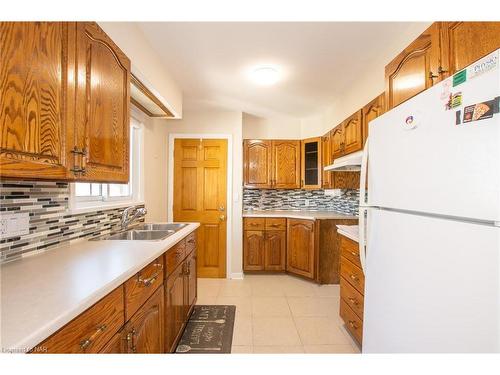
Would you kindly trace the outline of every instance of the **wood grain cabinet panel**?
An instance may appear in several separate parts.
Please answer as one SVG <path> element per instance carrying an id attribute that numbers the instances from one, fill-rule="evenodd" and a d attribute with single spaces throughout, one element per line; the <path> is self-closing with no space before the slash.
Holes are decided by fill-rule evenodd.
<path id="1" fill-rule="evenodd" d="M 127 347 L 127 339 L 125 330 L 123 329 L 115 334 L 111 339 L 99 353 L 102 354 L 120 354 L 127 353 L 128 348 Z"/>
<path id="2" fill-rule="evenodd" d="M 110 182 L 128 182 L 129 174 L 130 80 L 131 65 L 129 59 L 103 31 L 96 23 L 90 22 L 77 23 L 77 59 L 76 118 L 76 147 L 86 153 L 82 156 L 81 167 L 86 171 L 78 176 L 79 180 Z"/>
<path id="3" fill-rule="evenodd" d="M 300 154 L 300 145 L 301 145 L 300 141 L 292 140 L 276 140 L 272 142 L 273 184 L 273 188 L 293 189 L 301 187 Z"/>
<path id="4" fill-rule="evenodd" d="M 434 23 L 387 65 L 385 69 L 386 103 L 387 109 L 391 109 L 419 93 L 432 86 L 440 78 L 438 73 L 440 49 L 439 48 L 439 27 L 437 23 Z"/>
<path id="5" fill-rule="evenodd" d="M 5 178 L 66 180 L 74 178 L 71 172 L 71 156 L 69 152 L 73 143 L 74 86 L 69 83 L 73 81 L 74 67 L 75 24 L 60 22 L 0 22 L 0 177 Z"/>
<path id="6" fill-rule="evenodd" d="M 126 353 L 138 353 L 143 354 L 164 353 L 164 292 L 163 287 L 160 287 L 135 314 L 127 323 L 125 327 L 126 334 L 125 338 L 127 342 L 126 349 Z"/>
<path id="7" fill-rule="evenodd" d="M 337 158 L 343 156 L 344 133 L 343 124 L 341 124 L 337 126 L 331 131 L 331 149 L 332 161 Z"/>
<path id="8" fill-rule="evenodd" d="M 441 38 L 441 70 L 444 78 L 466 67 L 477 60 L 500 47 L 500 22 L 439 22 Z"/>
<path id="9" fill-rule="evenodd" d="M 197 283 L 196 260 L 196 251 L 192 251 L 186 259 L 185 264 L 185 278 L 184 282 L 185 292 L 185 315 L 187 319 L 196 301 L 197 297 Z"/>
<path id="10" fill-rule="evenodd" d="M 315 222 L 310 220 L 294 219 L 288 219 L 287 234 L 287 259 L 286 270 L 289 272 L 312 279 L 315 279 L 315 258 L 317 242 L 315 227 Z"/>
<path id="11" fill-rule="evenodd" d="M 273 230 L 265 232 L 264 255 L 264 269 L 267 271 L 285 271 L 286 251 L 286 232 L 281 230 Z"/>
<path id="12" fill-rule="evenodd" d="M 124 307 L 123 303 L 124 295 L 122 286 L 120 286 L 88 309 L 47 339 L 37 346 L 46 349 L 46 353 L 98 353 L 124 324 Z"/>
<path id="13" fill-rule="evenodd" d="M 363 145 L 365 142 L 369 135 L 369 123 L 373 120 L 381 115 L 385 112 L 385 93 L 382 93 L 367 104 L 362 108 L 362 123 Z"/>
<path id="14" fill-rule="evenodd" d="M 264 270 L 264 253 L 265 239 L 263 231 L 245 230 L 243 237 L 243 243 L 244 253 L 243 260 L 244 262 L 243 267 L 245 271 L 260 271 Z"/>
<path id="15" fill-rule="evenodd" d="M 165 326 L 165 349 L 169 352 L 173 352 L 182 332 L 185 320 L 185 305 L 184 284 L 185 280 L 184 275 L 184 267 L 181 265 L 174 270 L 169 276 L 167 280 L 166 287 Z"/>
<path id="16" fill-rule="evenodd" d="M 344 321 L 347 329 L 349 330 L 359 344 L 362 344 L 363 330 L 363 320 L 358 316 L 356 314 L 349 306 L 344 299 L 341 299 L 340 304 L 340 315 Z"/>
<path id="17" fill-rule="evenodd" d="M 244 140 L 243 146 L 244 154 L 243 158 L 244 162 L 244 169 L 243 173 L 244 177 L 244 186 L 248 188 L 271 188 L 272 184 L 272 141 L 260 140 Z"/>
<path id="18" fill-rule="evenodd" d="M 359 110 L 346 119 L 343 123 L 344 140 L 343 151 L 344 155 L 361 150 L 363 146 L 362 121 L 362 112 L 363 111 Z"/>
<path id="19" fill-rule="evenodd" d="M 341 276 L 345 278 L 349 283 L 361 293 L 364 293 L 364 275 L 362 269 L 351 262 L 345 258 L 341 258 Z"/>
<path id="20" fill-rule="evenodd" d="M 321 137 L 321 148 L 322 150 L 321 154 L 322 162 L 321 168 L 322 178 L 322 189 L 328 189 L 332 188 L 332 172 L 328 171 L 324 171 L 324 167 L 330 165 L 332 162 L 331 136 L 330 131 Z"/>

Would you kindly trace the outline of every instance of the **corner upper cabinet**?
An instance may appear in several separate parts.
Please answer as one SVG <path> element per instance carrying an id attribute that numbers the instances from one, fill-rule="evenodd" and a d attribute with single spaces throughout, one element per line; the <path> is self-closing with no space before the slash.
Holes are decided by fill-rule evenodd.
<path id="1" fill-rule="evenodd" d="M 71 84 L 74 71 L 75 23 L 55 22 L 0 22 L 0 178 L 39 179 L 64 180 L 72 178 L 71 170 L 71 155 L 69 151 L 73 143 L 72 139 L 74 104 L 74 88 Z"/>
<path id="2" fill-rule="evenodd" d="M 412 97 L 430 87 L 442 78 L 439 73 L 440 46 L 439 35 L 439 25 L 435 22 L 387 65 L 385 69 L 386 103 L 388 110 L 393 108 Z"/>
<path id="3" fill-rule="evenodd" d="M 129 110 L 130 96 L 130 79 L 131 65 L 129 59 L 103 31 L 96 23 L 90 22 L 77 23 L 77 39 L 76 48 L 77 64 L 75 135 L 75 158 L 82 158 L 78 166 L 82 171 L 76 178 L 79 180 L 126 183 L 129 178 L 129 134 L 130 114 Z"/>
<path id="4" fill-rule="evenodd" d="M 381 115 L 385 112 L 385 95 L 386 94 L 382 93 L 362 108 L 362 122 L 363 144 L 364 144 L 369 135 L 369 123 L 373 120 Z"/>
<path id="5" fill-rule="evenodd" d="M 272 182 L 272 141 L 268 140 L 244 140 L 243 144 L 244 156 L 244 186 L 247 188 L 271 188 Z"/>
<path id="6" fill-rule="evenodd" d="M 302 179 L 301 184 L 302 188 L 309 189 L 320 189 L 322 186 L 322 137 L 317 137 L 304 140 L 301 143 L 301 173 Z"/>
<path id="7" fill-rule="evenodd" d="M 272 182 L 272 188 L 296 189 L 301 187 L 300 154 L 300 148 L 301 142 L 297 140 L 274 140 L 272 143 L 272 163 L 273 167 Z"/>
<path id="8" fill-rule="evenodd" d="M 500 48 L 500 22 L 439 22 L 441 41 L 441 71 L 447 76 L 451 75 L 491 52 Z"/>

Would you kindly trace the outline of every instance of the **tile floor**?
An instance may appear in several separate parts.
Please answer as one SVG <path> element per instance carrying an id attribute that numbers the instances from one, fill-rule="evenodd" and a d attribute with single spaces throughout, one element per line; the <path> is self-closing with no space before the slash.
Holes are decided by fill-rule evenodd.
<path id="1" fill-rule="evenodd" d="M 233 340 L 232 353 L 359 353 L 359 348 L 344 327 L 339 314 L 339 285 L 326 285 L 320 286 L 302 279 L 287 275 L 246 275 L 243 280 L 212 279 L 198 279 L 198 304 L 225 304 L 236 305 L 236 313 Z"/>

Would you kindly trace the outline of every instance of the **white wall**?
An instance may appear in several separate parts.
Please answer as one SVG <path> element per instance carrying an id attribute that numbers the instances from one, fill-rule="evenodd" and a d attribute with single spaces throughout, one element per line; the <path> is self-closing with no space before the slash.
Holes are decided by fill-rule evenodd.
<path id="1" fill-rule="evenodd" d="M 157 119 L 145 125 L 145 202 L 148 212 L 147 221 L 165 221 L 169 219 L 167 214 L 171 206 L 168 199 L 169 189 L 168 182 L 169 154 L 168 139 L 170 134 L 228 134 L 232 136 L 232 150 L 228 150 L 232 163 L 232 196 L 228 195 L 228 209 L 230 200 L 232 204 L 231 213 L 231 222 L 228 221 L 228 230 L 231 234 L 231 242 L 228 242 L 227 251 L 230 252 L 231 264 L 228 264 L 228 276 L 239 277 L 242 272 L 242 203 L 241 199 L 242 187 L 242 112 L 207 110 L 205 111 L 185 111 L 181 120 L 163 120 Z"/>
<path id="2" fill-rule="evenodd" d="M 154 93 L 158 95 L 175 116 L 177 118 L 182 118 L 182 91 L 168 71 L 164 67 L 159 57 L 150 45 L 140 29 L 132 22 L 98 22 L 101 27 L 130 59 L 132 64 L 132 72 L 138 76 L 149 88 L 154 88 Z"/>
<path id="3" fill-rule="evenodd" d="M 243 139 L 299 139 L 301 136 L 301 123 L 300 119 L 285 116 L 279 117 L 273 117 L 265 118 L 252 115 L 247 113 L 243 113 Z"/>

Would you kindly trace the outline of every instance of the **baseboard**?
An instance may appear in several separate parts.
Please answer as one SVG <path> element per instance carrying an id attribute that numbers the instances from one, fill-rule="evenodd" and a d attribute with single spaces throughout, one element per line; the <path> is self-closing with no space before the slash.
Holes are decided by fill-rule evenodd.
<path id="1" fill-rule="evenodd" d="M 231 279 L 243 279 L 244 277 L 243 273 L 241 272 L 237 273 L 231 273 L 229 277 Z"/>

